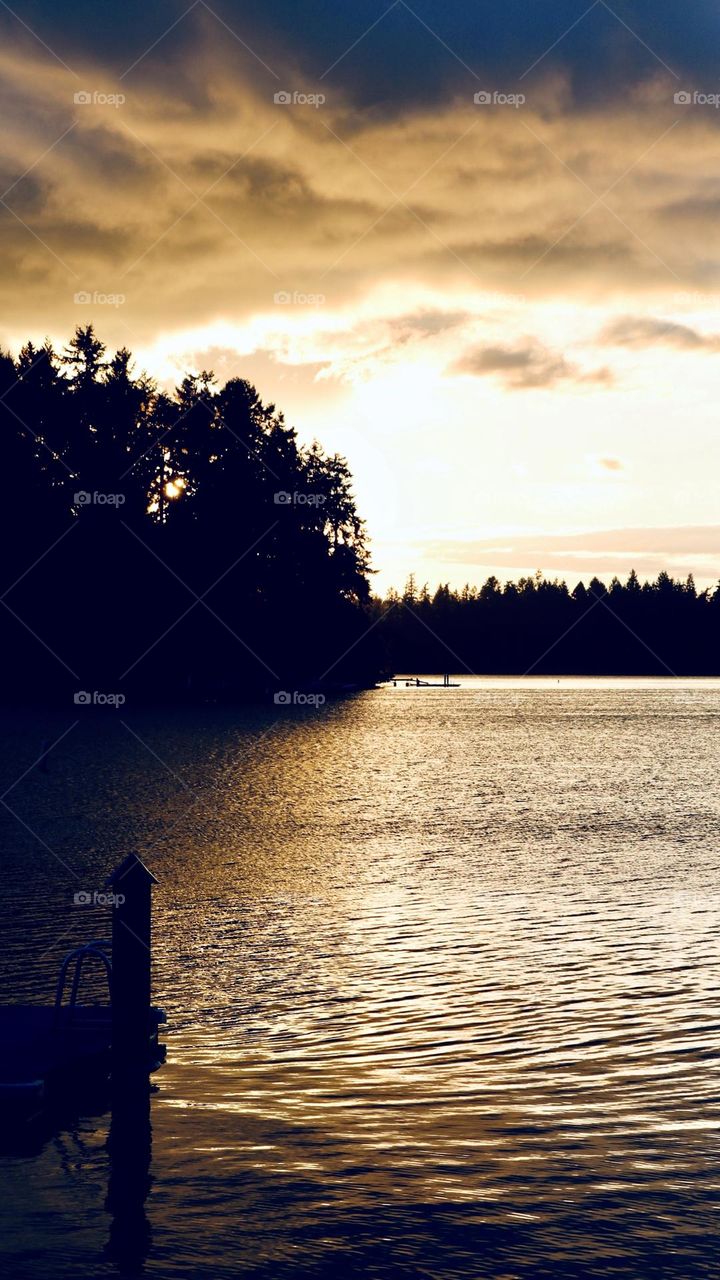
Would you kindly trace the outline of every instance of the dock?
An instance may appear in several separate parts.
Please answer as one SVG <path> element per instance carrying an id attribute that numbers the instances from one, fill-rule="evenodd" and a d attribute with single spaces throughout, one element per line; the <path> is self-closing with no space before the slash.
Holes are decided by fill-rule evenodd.
<path id="1" fill-rule="evenodd" d="M 112 1009 L 108 1006 L 91 1006 L 62 1009 L 58 1015 L 54 1008 L 18 1005 L 0 1007 L 0 1108 L 30 1114 L 63 1098 L 110 1079 L 112 1067 Z M 159 1028 L 166 1020 L 162 1010 L 151 1007 L 147 1030 L 147 1069 L 152 1072 L 164 1062 L 166 1048 L 158 1043 Z"/>
<path id="2" fill-rule="evenodd" d="M 394 677 L 392 681 L 393 687 L 397 687 L 398 684 L 403 684 L 407 687 L 428 688 L 456 688 L 460 687 L 459 682 L 451 682 L 448 674 L 445 674 L 442 681 L 432 681 L 420 679 L 419 677 Z"/>
<path id="3" fill-rule="evenodd" d="M 104 1084 L 124 1088 L 144 1079 L 165 1061 L 165 1046 L 158 1043 L 159 1029 L 166 1021 L 164 1012 L 151 1004 L 151 891 L 156 879 L 134 852 L 117 867 L 107 882 L 112 888 L 112 944 L 95 940 L 73 950 L 62 961 L 53 1006 L 13 1005 L 0 1006 L 0 1106 L 4 1117 L 19 1121 L 31 1119 L 50 1107 Z M 99 966 L 107 981 L 108 998 L 105 1004 L 80 1004 L 83 974 L 90 965 Z"/>

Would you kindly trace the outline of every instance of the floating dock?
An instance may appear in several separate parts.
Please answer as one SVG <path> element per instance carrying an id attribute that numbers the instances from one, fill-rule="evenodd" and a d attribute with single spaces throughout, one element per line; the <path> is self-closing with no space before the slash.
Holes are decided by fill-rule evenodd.
<path id="1" fill-rule="evenodd" d="M 394 677 L 392 681 L 393 687 L 397 687 L 398 684 L 408 687 L 427 688 L 455 688 L 460 687 L 459 682 L 451 682 L 448 674 L 445 674 L 442 681 L 430 681 L 422 679 L 418 677 Z"/>
<path id="2" fill-rule="evenodd" d="M 112 1069 L 112 1010 L 110 1006 L 65 1007 L 58 1014 L 54 1008 L 18 1005 L 0 1007 L 0 1107 L 17 1115 L 30 1115 L 72 1093 L 75 1097 L 81 1091 L 109 1080 Z M 153 1071 L 164 1061 L 165 1047 L 158 1044 L 159 1027 L 166 1021 L 162 1010 L 151 1007 L 147 1030 L 147 1071 Z"/>
<path id="3" fill-rule="evenodd" d="M 108 882 L 113 889 L 111 956 L 109 944 L 95 940 L 70 952 L 61 963 L 54 1006 L 0 1005 L 0 1104 L 4 1117 L 20 1121 L 30 1119 L 69 1096 L 108 1082 L 123 1088 L 143 1078 L 165 1061 L 165 1047 L 158 1042 L 159 1027 L 166 1022 L 164 1011 L 150 1004 L 151 889 L 156 879 L 136 854 L 131 854 L 115 869 Z M 84 967 L 90 962 L 100 965 L 108 981 L 108 1004 L 80 1005 L 78 998 Z"/>

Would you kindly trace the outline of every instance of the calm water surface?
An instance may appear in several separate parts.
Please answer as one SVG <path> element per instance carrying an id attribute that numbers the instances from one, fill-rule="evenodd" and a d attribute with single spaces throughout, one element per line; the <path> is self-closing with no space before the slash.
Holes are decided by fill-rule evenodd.
<path id="1" fill-rule="evenodd" d="M 124 1251 L 108 1207 L 108 1114 L 70 1120 L 39 1149 L 0 1157 L 1 1252 L 8 1275 L 33 1279 L 146 1274 L 151 1277 L 406 1277 L 717 1276 L 720 1185 L 719 836 L 720 681 L 466 681 L 456 690 L 379 689 L 321 708 L 84 714 L 52 754 L 49 773 L 22 772 L 76 717 L 6 717 L 1 776 L 4 877 L 4 999 L 50 1002 L 60 957 L 76 942 L 109 933 L 103 912 L 72 904 L 75 891 L 100 889 L 112 864 L 135 846 L 155 870 L 155 998 L 169 1013 L 169 1057 L 152 1100 L 152 1179 L 138 1251 Z"/>

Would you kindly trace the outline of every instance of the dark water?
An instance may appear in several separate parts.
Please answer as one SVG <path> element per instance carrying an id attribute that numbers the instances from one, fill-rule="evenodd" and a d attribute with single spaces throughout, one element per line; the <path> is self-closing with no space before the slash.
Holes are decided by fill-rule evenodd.
<path id="1" fill-rule="evenodd" d="M 72 903 L 75 891 L 102 889 L 106 872 L 136 846 L 161 880 L 156 893 L 155 997 L 169 1012 L 169 1058 L 152 1101 L 152 1179 L 139 1251 L 125 1255 L 124 1273 L 163 1277 L 384 1277 L 717 1276 L 720 1184 L 719 834 L 720 682 L 466 681 L 459 690 L 378 690 L 321 708 L 85 715 L 53 752 L 47 776 L 33 770 L 5 795 L 2 813 L 5 972 L 12 999 L 50 1000 L 59 958 L 74 942 L 109 932 L 104 913 Z M 108 1115 L 69 1122 L 37 1152 L 0 1158 L 1 1252 L 10 1276 L 44 1278 L 117 1275 L 129 1229 L 121 1221 L 110 1244 Z M 74 722 L 70 716 L 6 720 L 1 792 L 11 786 L 40 750 Z"/>

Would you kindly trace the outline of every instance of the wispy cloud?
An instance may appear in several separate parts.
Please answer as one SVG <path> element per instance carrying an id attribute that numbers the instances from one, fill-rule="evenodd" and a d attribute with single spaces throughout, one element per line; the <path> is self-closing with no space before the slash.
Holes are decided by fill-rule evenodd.
<path id="1" fill-rule="evenodd" d="M 720 351 L 720 336 L 712 334 L 706 335 L 687 325 L 673 321 L 667 321 L 661 318 L 626 316 L 613 321 L 606 325 L 599 336 L 599 340 L 602 344 L 629 347 L 671 346 L 682 350 L 715 352 Z"/>
<path id="2" fill-rule="evenodd" d="M 613 376 L 608 368 L 584 370 L 578 365 L 566 359 L 564 355 L 550 350 L 536 340 L 528 339 L 523 344 L 515 346 L 477 346 L 465 353 L 450 366 L 448 372 L 478 376 L 497 375 L 510 389 L 548 388 L 562 382 L 611 384 Z"/>
<path id="3" fill-rule="evenodd" d="M 706 526 L 678 526 L 610 529 L 564 534 L 503 534 L 493 538 L 432 541 L 423 544 L 423 557 L 438 563 L 464 565 L 466 569 L 524 571 L 540 568 L 549 575 L 560 574 L 626 574 L 633 568 L 644 574 L 655 574 L 665 568 L 683 575 L 692 572 L 708 580 L 720 576 L 720 525 Z"/>

